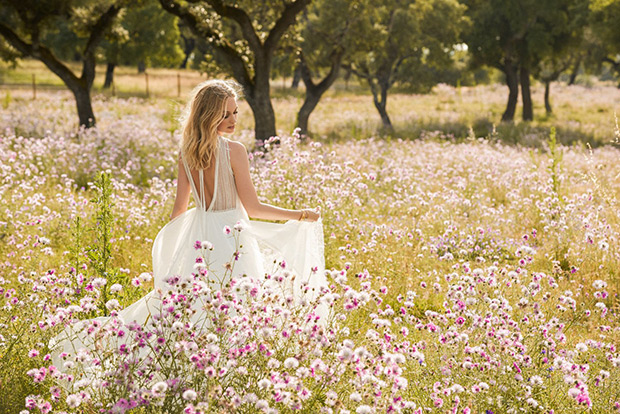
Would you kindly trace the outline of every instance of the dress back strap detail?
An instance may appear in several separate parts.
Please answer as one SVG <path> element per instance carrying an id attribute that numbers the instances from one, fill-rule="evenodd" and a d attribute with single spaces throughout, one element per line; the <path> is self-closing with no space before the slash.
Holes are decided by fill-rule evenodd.
<path id="1" fill-rule="evenodd" d="M 208 211 L 212 210 L 217 198 L 218 189 L 219 161 L 219 149 L 215 155 L 215 168 L 214 181 L 213 196 L 207 209 L 207 206 L 205 194 L 206 190 L 205 187 L 204 170 L 198 170 L 198 176 L 199 186 L 197 187 L 195 183 L 190 169 L 185 159 L 182 159 L 186 174 L 190 183 L 196 205 L 199 209 Z"/>
<path id="2" fill-rule="evenodd" d="M 192 176 L 191 171 L 185 159 L 182 158 L 183 165 L 193 193 L 195 202 L 200 209 L 204 209 L 204 204 L 201 196 L 198 195 L 202 193 L 198 192 Z M 202 177 L 202 171 L 200 171 L 201 184 L 201 188 L 203 188 Z"/>
<path id="3" fill-rule="evenodd" d="M 198 170 L 198 176 L 197 183 L 195 182 L 190 169 L 184 158 L 182 159 L 185 170 L 190 183 L 196 205 L 199 209 L 209 211 L 223 211 L 236 208 L 238 204 L 238 198 L 232 169 L 230 161 L 229 148 L 228 140 L 222 137 L 218 137 L 218 144 L 214 155 L 215 159 L 213 189 L 213 194 L 209 204 L 207 206 L 205 180 L 205 175 L 204 170 Z"/>

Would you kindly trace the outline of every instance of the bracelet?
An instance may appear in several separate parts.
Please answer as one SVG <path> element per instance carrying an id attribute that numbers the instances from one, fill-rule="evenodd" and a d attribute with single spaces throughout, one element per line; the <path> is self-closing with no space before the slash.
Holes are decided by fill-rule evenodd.
<path id="1" fill-rule="evenodd" d="M 304 210 L 302 210 L 299 220 L 299 221 L 303 221 L 308 218 L 309 213 L 308 212 L 305 208 Z"/>

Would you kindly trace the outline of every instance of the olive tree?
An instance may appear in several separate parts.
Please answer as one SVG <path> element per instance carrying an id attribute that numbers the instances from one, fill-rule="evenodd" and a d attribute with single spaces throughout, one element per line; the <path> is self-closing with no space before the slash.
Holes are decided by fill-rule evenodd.
<path id="1" fill-rule="evenodd" d="M 328 90 L 338 77 L 341 66 L 358 48 L 362 34 L 358 29 L 363 15 L 368 9 L 368 2 L 363 0 L 318 0 L 309 6 L 302 23 L 301 36 L 302 40 L 299 47 L 297 71 L 305 86 L 305 94 L 303 103 L 298 112 L 297 123 L 303 134 L 308 133 L 309 116 L 316 107 L 324 93 Z"/>
<path id="2" fill-rule="evenodd" d="M 250 0 L 159 0 L 165 10 L 179 17 L 192 31 L 195 35 L 208 41 L 218 59 L 225 63 L 225 70 L 244 88 L 244 95 L 248 102 L 254 115 L 256 140 L 262 141 L 276 134 L 275 115 L 271 101 L 270 79 L 273 56 L 283 38 L 290 35 L 290 30 L 296 21 L 297 16 L 307 7 L 311 0 L 274 0 L 257 2 Z"/>
<path id="3" fill-rule="evenodd" d="M 80 126 L 90 127 L 95 125 L 95 116 L 93 112 L 90 93 L 95 76 L 97 48 L 103 39 L 106 32 L 112 25 L 124 6 L 124 0 L 87 1 L 71 0 L 0 0 L 0 34 L 11 47 L 22 56 L 38 59 L 62 80 L 75 97 Z M 69 39 L 76 43 L 71 45 L 76 51 L 82 63 L 81 74 L 76 74 L 64 63 L 59 58 L 53 46 L 46 42 L 46 35 L 63 25 L 71 29 L 72 35 Z"/>
<path id="4" fill-rule="evenodd" d="M 532 73 L 536 71 L 538 63 L 549 58 L 556 59 L 569 43 L 571 36 L 579 36 L 580 24 L 588 0 L 549 0 L 545 1 L 531 0 L 463 0 L 472 23 L 469 30 L 465 32 L 464 37 L 471 53 L 474 66 L 487 65 L 497 68 L 504 73 L 509 92 L 506 108 L 502 116 L 502 121 L 512 121 L 515 115 L 520 85 L 522 95 L 523 109 L 522 118 L 527 121 L 533 119 L 533 108 L 531 94 L 530 80 Z"/>
<path id="5" fill-rule="evenodd" d="M 405 72 L 405 68 L 413 68 L 432 65 L 438 62 L 445 63 L 447 56 L 459 40 L 460 31 L 468 24 L 464 16 L 465 7 L 456 0 L 424 0 L 412 1 L 390 0 L 377 0 L 369 3 L 362 20 L 357 26 L 356 30 L 359 35 L 361 43 L 347 65 L 348 69 L 368 85 L 372 94 L 374 104 L 380 115 L 384 128 L 388 130 L 394 129 L 387 110 L 388 91 L 396 82 L 406 77 L 413 82 L 417 73 Z"/>

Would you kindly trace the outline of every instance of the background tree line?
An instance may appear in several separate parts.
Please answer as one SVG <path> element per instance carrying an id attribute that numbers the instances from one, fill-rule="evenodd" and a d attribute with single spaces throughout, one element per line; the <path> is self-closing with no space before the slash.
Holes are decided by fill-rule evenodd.
<path id="1" fill-rule="evenodd" d="M 241 86 L 254 115 L 256 139 L 263 140 L 276 134 L 275 115 L 271 101 L 270 80 L 278 76 L 291 77 L 294 87 L 301 81 L 304 85 L 304 99 L 298 113 L 297 123 L 304 133 L 308 133 L 310 115 L 324 94 L 339 76 L 352 77 L 367 87 L 386 130 L 393 129 L 387 106 L 389 93 L 395 86 L 403 90 L 423 92 L 440 82 L 474 84 L 481 69 L 494 68 L 502 72 L 509 92 L 502 121 L 513 121 L 521 93 L 523 121 L 534 119 L 530 82 L 535 79 L 545 84 L 545 110 L 551 113 L 550 84 L 566 74 L 570 84 L 580 72 L 599 74 L 604 70 L 620 78 L 620 0 L 268 0 L 260 2 L 239 0 L 0 0 L 0 59 L 13 62 L 22 57 L 31 57 L 41 61 L 64 82 L 75 97 L 80 124 L 89 127 L 95 125 L 91 94 L 96 62 L 107 63 L 105 87 L 111 86 L 116 65 L 135 65 L 140 72 L 149 67 L 193 67 L 211 74 L 233 77 Z M 81 61 L 81 73 L 73 73 L 66 61 Z"/>

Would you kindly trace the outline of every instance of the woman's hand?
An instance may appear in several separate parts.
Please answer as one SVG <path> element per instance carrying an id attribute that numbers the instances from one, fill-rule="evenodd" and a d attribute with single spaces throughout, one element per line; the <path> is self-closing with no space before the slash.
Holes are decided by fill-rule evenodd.
<path id="1" fill-rule="evenodd" d="M 315 222 L 321 217 L 320 212 L 321 211 L 317 208 L 313 210 L 311 209 L 306 209 L 302 210 L 302 215 L 301 213 L 300 220 L 302 221 L 306 221 Z"/>

